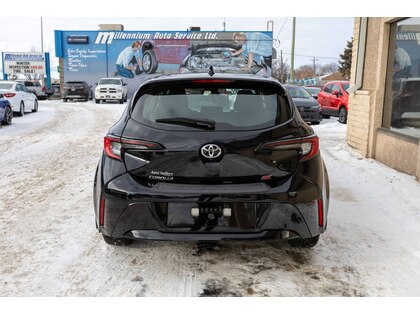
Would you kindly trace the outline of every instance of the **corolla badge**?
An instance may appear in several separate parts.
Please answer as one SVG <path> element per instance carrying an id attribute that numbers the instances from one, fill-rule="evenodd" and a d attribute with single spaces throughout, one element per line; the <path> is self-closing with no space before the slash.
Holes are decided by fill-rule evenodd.
<path id="1" fill-rule="evenodd" d="M 222 150 L 219 145 L 213 144 L 205 144 L 201 149 L 201 154 L 206 158 L 210 159 L 214 159 L 220 156 L 222 152 Z"/>

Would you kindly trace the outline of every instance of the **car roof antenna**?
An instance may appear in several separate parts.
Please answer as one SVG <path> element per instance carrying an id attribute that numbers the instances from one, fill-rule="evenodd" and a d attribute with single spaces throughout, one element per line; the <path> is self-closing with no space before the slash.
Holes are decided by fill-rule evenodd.
<path id="1" fill-rule="evenodd" d="M 208 74 L 211 76 L 213 76 L 215 73 L 213 69 L 213 66 L 211 66 L 210 65 Z"/>

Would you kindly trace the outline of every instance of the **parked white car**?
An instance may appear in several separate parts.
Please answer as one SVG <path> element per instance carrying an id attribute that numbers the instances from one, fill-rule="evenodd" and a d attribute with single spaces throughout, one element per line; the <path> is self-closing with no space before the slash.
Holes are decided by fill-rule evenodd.
<path id="1" fill-rule="evenodd" d="M 102 99 L 104 101 L 113 100 L 118 100 L 121 104 L 127 100 L 127 84 L 123 82 L 121 78 L 102 78 L 97 84 L 95 91 L 95 103 L 99 103 Z"/>
<path id="2" fill-rule="evenodd" d="M 19 116 L 23 116 L 26 111 L 38 112 L 38 101 L 36 95 L 27 89 L 21 82 L 11 81 L 0 81 L 0 93 L 4 95 L 10 103 L 13 111 L 15 113 Z"/>

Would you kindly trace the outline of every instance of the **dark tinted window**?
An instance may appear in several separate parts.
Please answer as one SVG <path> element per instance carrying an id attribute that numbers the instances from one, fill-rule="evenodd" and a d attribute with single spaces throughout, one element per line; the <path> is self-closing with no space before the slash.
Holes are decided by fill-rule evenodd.
<path id="1" fill-rule="evenodd" d="M 391 24 L 391 37 L 389 42 L 387 77 L 383 117 L 383 127 L 389 128 L 395 132 L 401 133 L 415 137 L 420 138 L 420 48 L 419 41 L 420 17 L 415 17 L 402 20 Z"/>
<path id="2" fill-rule="evenodd" d="M 156 87 L 152 89 L 145 90 L 135 104 L 132 114 L 132 118 L 141 123 L 162 129 L 173 130 L 190 130 L 190 127 L 155 122 L 157 119 L 178 117 L 196 119 L 208 119 L 216 121 L 215 130 L 247 130 L 267 128 L 286 121 L 290 119 L 290 108 L 283 90 L 278 85 L 259 83 L 243 83 L 237 82 L 222 86 L 213 84 L 204 86 L 187 82 L 179 85 Z"/>
<path id="3" fill-rule="evenodd" d="M 82 85 L 86 83 L 83 81 L 70 81 L 65 83 L 67 85 Z"/>
<path id="4" fill-rule="evenodd" d="M 332 84 L 328 84 L 324 89 L 324 92 L 329 93 L 333 92 L 332 91 Z"/>
<path id="5" fill-rule="evenodd" d="M 27 82 L 23 82 L 25 86 L 33 86 L 33 83 L 31 82 L 25 81 Z"/>

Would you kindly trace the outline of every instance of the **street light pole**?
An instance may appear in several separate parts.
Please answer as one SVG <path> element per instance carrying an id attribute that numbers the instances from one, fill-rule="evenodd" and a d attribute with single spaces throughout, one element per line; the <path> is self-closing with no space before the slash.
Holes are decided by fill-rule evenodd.
<path id="1" fill-rule="evenodd" d="M 294 59 L 295 41 L 295 33 L 296 21 L 296 17 L 293 17 L 292 32 L 292 40 L 291 57 L 291 64 L 290 79 L 293 83 L 294 77 Z"/>

